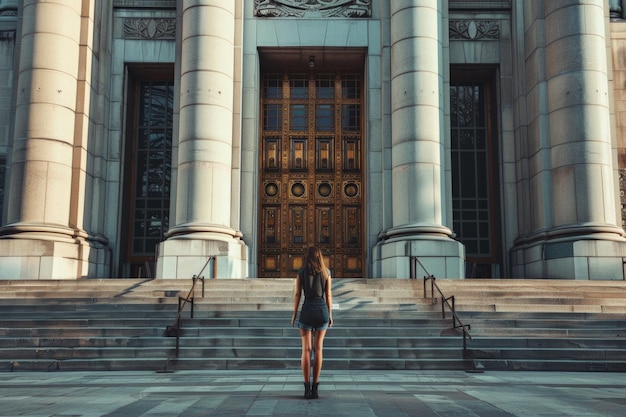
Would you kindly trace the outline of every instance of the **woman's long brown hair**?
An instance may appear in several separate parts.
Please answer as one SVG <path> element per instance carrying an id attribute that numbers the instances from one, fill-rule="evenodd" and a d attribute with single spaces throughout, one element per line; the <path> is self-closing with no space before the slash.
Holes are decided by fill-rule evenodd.
<path id="1" fill-rule="evenodd" d="M 329 278 L 327 269 L 324 263 L 324 260 L 321 251 L 316 246 L 312 246 L 308 248 L 305 264 L 309 272 L 314 273 L 322 273 L 325 282 Z"/>

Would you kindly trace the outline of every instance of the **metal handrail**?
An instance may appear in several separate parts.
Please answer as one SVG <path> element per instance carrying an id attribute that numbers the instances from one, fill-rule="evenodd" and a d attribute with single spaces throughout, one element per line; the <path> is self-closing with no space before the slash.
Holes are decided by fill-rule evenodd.
<path id="1" fill-rule="evenodd" d="M 194 304 L 195 288 L 197 280 L 202 280 L 202 299 L 205 295 L 205 278 L 201 275 L 211 260 L 213 260 L 213 277 L 216 277 L 216 260 L 215 256 L 210 256 L 207 260 L 200 272 L 192 277 L 192 285 L 190 290 L 186 297 L 178 296 L 178 309 L 176 318 L 172 326 L 167 326 L 165 332 L 166 336 L 170 337 L 175 336 L 176 338 L 176 357 L 179 357 L 180 345 L 180 337 L 182 326 L 182 313 L 187 303 L 190 303 L 190 317 L 194 318 Z"/>
<path id="2" fill-rule="evenodd" d="M 425 271 L 427 275 L 423 277 L 423 284 L 424 298 L 428 298 L 427 293 L 427 282 L 431 281 L 430 290 L 430 294 L 433 301 L 436 298 L 434 293 L 436 289 L 441 298 L 442 318 L 446 320 L 446 305 L 452 314 L 452 326 L 454 329 L 458 328 L 462 328 L 463 344 L 463 358 L 467 357 L 467 338 L 473 340 L 469 330 L 471 330 L 471 325 L 462 323 L 455 310 L 455 296 L 446 297 L 435 281 L 436 279 L 433 275 L 428 272 L 417 256 L 410 256 L 410 279 L 417 279 L 417 264 Z"/>

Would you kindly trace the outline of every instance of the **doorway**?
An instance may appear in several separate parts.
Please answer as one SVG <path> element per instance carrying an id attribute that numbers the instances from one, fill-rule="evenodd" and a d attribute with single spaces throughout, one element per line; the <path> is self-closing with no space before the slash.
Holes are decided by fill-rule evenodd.
<path id="1" fill-rule="evenodd" d="M 363 277 L 364 255 L 363 117 L 363 73 L 348 70 L 340 71 L 316 67 L 309 62 L 307 70 L 266 70 L 261 77 L 260 181 L 259 258 L 259 277 L 280 277 L 293 278 L 303 265 L 307 247 L 313 245 L 320 248 L 334 277 Z"/>

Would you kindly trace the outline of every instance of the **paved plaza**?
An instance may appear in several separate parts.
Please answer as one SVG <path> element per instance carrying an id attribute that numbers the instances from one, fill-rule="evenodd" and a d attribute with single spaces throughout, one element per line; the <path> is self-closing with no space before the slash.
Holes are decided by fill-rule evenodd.
<path id="1" fill-rule="evenodd" d="M 320 386 L 320 400 L 302 400 L 302 384 L 298 370 L 256 371 L 179 371 L 171 373 L 144 372 L 0 372 L 0 415 L 36 417 L 51 416 L 163 416 L 217 416 L 221 417 L 240 416 L 338 416 L 353 417 L 456 416 L 460 417 L 533 416 L 626 416 L 626 374 L 614 373 L 514 372 L 467 373 L 460 371 L 324 371 Z"/>

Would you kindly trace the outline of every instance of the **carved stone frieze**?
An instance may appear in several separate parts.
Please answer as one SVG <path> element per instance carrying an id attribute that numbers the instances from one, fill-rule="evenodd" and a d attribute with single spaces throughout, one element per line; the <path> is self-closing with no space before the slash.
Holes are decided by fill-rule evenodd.
<path id="1" fill-rule="evenodd" d="M 450 40 L 496 40 L 500 39 L 500 22 L 496 20 L 449 20 L 449 34 Z"/>
<path id="2" fill-rule="evenodd" d="M 255 0 L 254 7 L 254 15 L 260 17 L 341 17 L 345 18 L 362 17 L 371 17 L 371 0 Z"/>
<path id="3" fill-rule="evenodd" d="M 126 18 L 124 21 L 124 39 L 150 39 L 154 40 L 159 39 L 175 39 L 176 35 L 176 19 L 172 18 Z"/>

